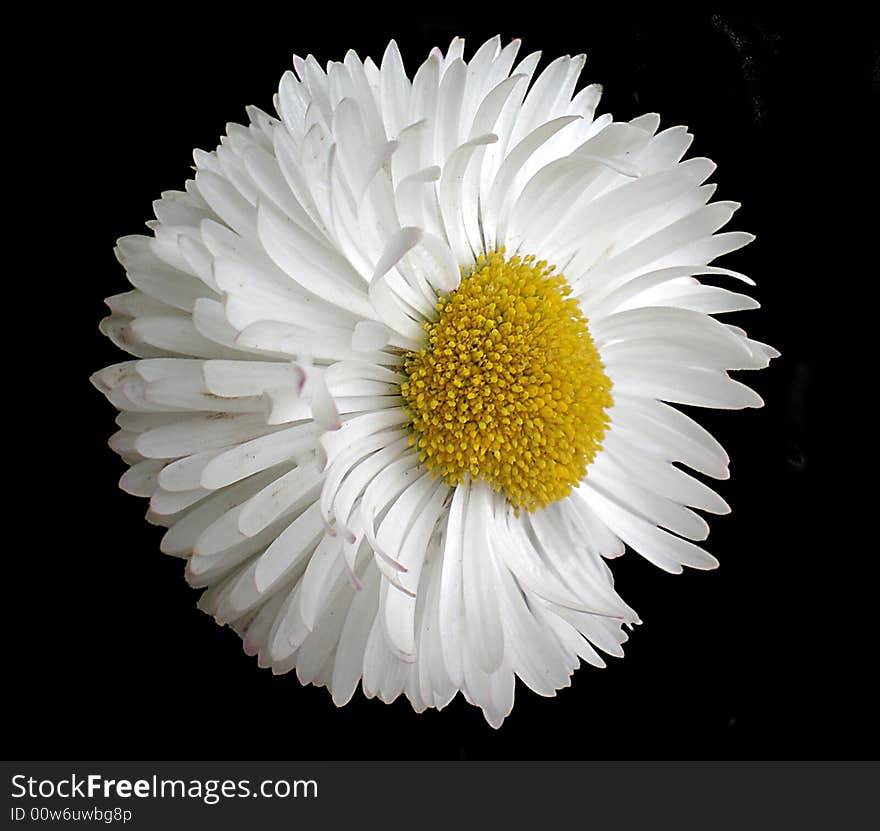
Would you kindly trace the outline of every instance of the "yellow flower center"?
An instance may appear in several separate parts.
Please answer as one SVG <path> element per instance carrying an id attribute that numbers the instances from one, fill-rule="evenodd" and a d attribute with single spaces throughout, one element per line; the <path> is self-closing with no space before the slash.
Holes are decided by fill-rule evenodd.
<path id="1" fill-rule="evenodd" d="M 505 258 L 503 249 L 480 256 L 471 274 L 463 275 L 459 288 L 438 300 L 438 321 L 425 324 L 428 339 L 422 351 L 407 354 L 404 367 L 407 379 L 400 387 L 411 418 L 420 460 L 453 486 L 470 476 L 483 478 L 518 510 L 534 511 L 568 495 L 585 474 L 601 445 L 609 419 L 606 410 L 612 406 L 611 385 L 589 332 L 587 322 L 564 277 L 552 266 L 531 256 Z"/>

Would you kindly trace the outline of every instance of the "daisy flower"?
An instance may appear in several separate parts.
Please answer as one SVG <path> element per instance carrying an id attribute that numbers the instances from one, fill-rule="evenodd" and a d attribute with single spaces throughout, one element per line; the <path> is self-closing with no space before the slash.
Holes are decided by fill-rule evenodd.
<path id="1" fill-rule="evenodd" d="M 751 241 L 743 232 L 717 233 L 738 208 L 734 202 L 712 201 L 714 163 L 702 157 L 682 161 L 692 139 L 684 126 L 662 130 L 654 113 L 621 123 L 595 114 L 601 90 L 596 84 L 574 93 L 585 56 L 557 58 L 536 76 L 539 52 L 517 60 L 518 40 L 503 46 L 495 36 L 465 62 L 463 40 L 431 53 L 410 79 L 393 41 L 378 65 L 349 51 L 341 63 L 295 57 L 275 96 L 277 118 L 250 107 L 248 126 L 232 124 L 214 152 L 194 151 L 196 177 L 155 201 L 151 235 L 122 237 L 116 250 L 134 290 L 113 296 L 100 330 L 134 358 L 97 372 L 92 380 L 120 412 L 110 445 L 129 466 L 120 487 L 150 500 L 147 520 L 167 528 L 160 550 L 186 560 L 186 579 L 202 592 L 200 607 L 241 634 L 246 651 L 279 674 L 295 669 L 301 682 L 327 686 L 338 706 L 348 702 L 357 688 L 388 703 L 403 692 L 417 711 L 444 707 L 460 691 L 497 728 L 513 707 L 515 678 L 542 696 L 566 686 L 580 661 L 603 667 L 603 654 L 618 656 L 637 615 L 616 592 L 608 562 L 630 548 L 667 572 L 714 568 L 716 560 L 696 544 L 709 529 L 699 512 L 727 513 L 725 500 L 678 464 L 718 480 L 728 477 L 728 457 L 712 436 L 672 404 L 738 409 L 763 403 L 727 370 L 760 369 L 779 353 L 712 315 L 758 307 L 754 299 L 698 278 L 751 279 L 709 263 Z"/>

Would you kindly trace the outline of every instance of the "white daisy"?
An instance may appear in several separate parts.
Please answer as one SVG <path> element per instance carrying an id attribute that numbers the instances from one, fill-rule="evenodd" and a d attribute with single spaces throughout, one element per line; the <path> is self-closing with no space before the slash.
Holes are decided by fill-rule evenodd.
<path id="1" fill-rule="evenodd" d="M 711 200 L 713 163 L 701 157 L 682 162 L 692 138 L 683 126 L 660 131 L 653 113 L 622 123 L 594 116 L 601 89 L 592 84 L 573 94 L 585 57 L 557 58 L 534 80 L 539 52 L 517 62 L 518 40 L 503 47 L 496 36 L 464 62 L 462 39 L 431 53 L 410 80 L 393 41 L 379 66 L 352 53 L 323 69 L 311 55 L 283 76 L 276 99 L 278 119 L 250 107 L 248 126 L 231 125 L 215 152 L 195 151 L 196 179 L 156 200 L 152 236 L 124 237 L 117 250 L 134 290 L 112 297 L 101 331 L 136 358 L 100 371 L 92 380 L 120 411 L 111 445 L 131 467 L 120 480 L 123 490 L 151 499 L 148 520 L 167 527 L 161 551 L 186 559 L 190 585 L 206 588 L 199 606 L 240 633 L 246 650 L 279 674 L 295 668 L 301 682 L 327 686 L 340 706 L 358 687 L 388 703 L 404 692 L 416 710 L 444 706 L 460 691 L 497 727 L 513 707 L 515 677 L 543 696 L 567 685 L 580 660 L 602 667 L 600 652 L 617 656 L 637 615 L 616 593 L 607 561 L 630 547 L 666 571 L 715 567 L 716 560 L 693 542 L 707 538 L 708 525 L 694 510 L 727 513 L 726 502 L 675 462 L 719 480 L 728 476 L 728 456 L 710 434 L 669 403 L 734 409 L 761 406 L 761 399 L 726 370 L 763 368 L 778 353 L 710 315 L 758 307 L 751 297 L 698 281 L 704 275 L 749 278 L 708 263 L 750 241 L 745 232 L 719 233 L 738 205 Z"/>

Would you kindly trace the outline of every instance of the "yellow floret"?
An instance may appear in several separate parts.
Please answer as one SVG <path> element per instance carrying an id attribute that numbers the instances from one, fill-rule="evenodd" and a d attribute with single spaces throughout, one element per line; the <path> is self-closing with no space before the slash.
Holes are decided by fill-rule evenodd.
<path id="1" fill-rule="evenodd" d="M 564 277 L 555 273 L 555 267 L 530 256 L 505 258 L 503 249 L 479 257 L 472 272 L 463 276 L 459 288 L 438 300 L 439 320 L 427 325 L 426 348 L 406 356 L 404 369 L 408 380 L 400 386 L 411 419 L 420 460 L 453 486 L 462 482 L 467 476 L 484 478 L 516 508 L 534 511 L 568 495 L 582 478 L 601 445 L 609 419 L 606 411 L 612 406 L 611 385 L 589 332 L 587 322 Z"/>

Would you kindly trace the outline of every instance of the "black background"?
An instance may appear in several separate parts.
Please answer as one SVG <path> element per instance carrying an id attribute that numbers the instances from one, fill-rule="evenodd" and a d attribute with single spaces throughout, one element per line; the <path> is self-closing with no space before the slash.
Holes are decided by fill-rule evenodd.
<path id="1" fill-rule="evenodd" d="M 21 758 L 85 757 L 321 758 L 681 758 L 866 757 L 877 751 L 868 678 L 877 653 L 870 636 L 870 600 L 857 600 L 877 552 L 872 533 L 851 544 L 848 527 L 871 528 L 848 494 L 873 488 L 825 469 L 825 457 L 853 454 L 869 469 L 873 443 L 870 395 L 854 389 L 839 368 L 859 361 L 853 317 L 876 273 L 859 220 L 877 210 L 865 193 L 875 140 L 868 127 L 876 60 L 871 21 L 859 15 L 837 17 L 619 11 L 540 15 L 538 8 L 474 18 L 473 11 L 423 18 L 351 18 L 331 3 L 313 20 L 289 5 L 230 16 L 206 6 L 95 17 L 48 18 L 14 32 L 28 48 L 33 89 L 13 103 L 8 175 L 25 176 L 12 198 L 25 217 L 13 244 L 27 255 L 8 271 L 5 312 L 8 347 L 22 376 L 8 375 L 8 472 L 17 497 L 6 517 L 6 753 Z M 410 75 L 432 47 L 464 34 L 468 57 L 485 38 L 523 37 L 521 56 L 540 48 L 546 57 L 587 52 L 582 83 L 601 82 L 606 90 L 599 109 L 623 120 L 657 110 L 664 127 L 686 123 L 697 136 L 690 152 L 717 161 L 718 198 L 743 202 L 729 229 L 756 232 L 758 241 L 722 262 L 753 276 L 763 309 L 730 318 L 784 353 L 769 369 L 746 378 L 767 401 L 764 409 L 698 415 L 730 452 L 732 478 L 718 487 L 734 513 L 712 520 L 708 547 L 722 562 L 717 572 L 666 575 L 631 553 L 613 563 L 619 589 L 644 620 L 626 647 L 626 657 L 600 671 L 584 666 L 554 700 L 540 698 L 518 684 L 515 710 L 498 732 L 459 697 L 446 710 L 415 715 L 404 698 L 390 706 L 356 697 L 337 711 L 325 689 L 302 688 L 293 674 L 275 678 L 243 653 L 238 637 L 198 611 L 179 562 L 158 553 L 161 530 L 143 522 L 146 503 L 115 488 L 124 465 L 106 446 L 115 411 L 86 380 L 93 371 L 124 358 L 97 331 L 105 297 L 128 288 L 111 250 L 118 236 L 141 232 L 160 190 L 179 188 L 190 173 L 192 146 L 212 150 L 228 121 L 244 121 L 247 103 L 271 110 L 272 96 L 293 52 L 338 60 L 349 47 L 378 61 L 390 36 L 398 40 Z"/>

